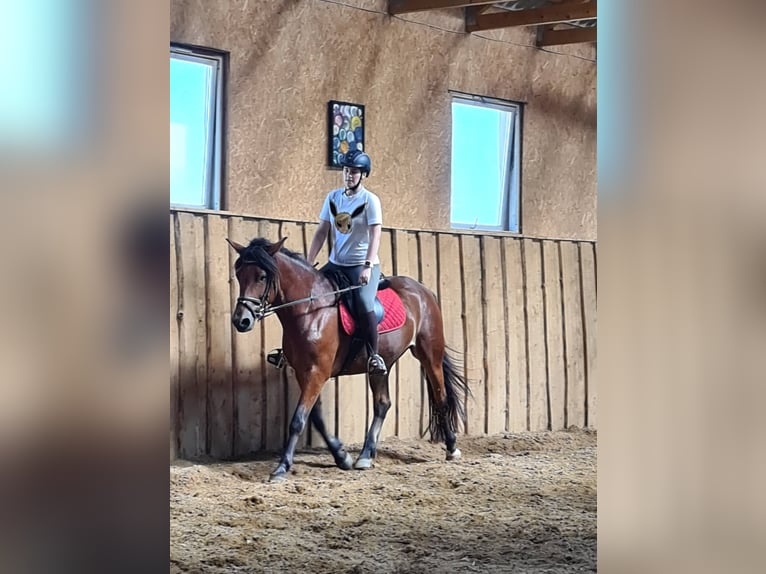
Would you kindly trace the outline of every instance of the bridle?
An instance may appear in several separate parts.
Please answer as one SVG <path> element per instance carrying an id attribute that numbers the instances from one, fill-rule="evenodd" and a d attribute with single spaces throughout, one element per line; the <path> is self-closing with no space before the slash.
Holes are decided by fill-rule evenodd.
<path id="1" fill-rule="evenodd" d="M 310 302 L 319 298 L 325 297 L 329 295 L 336 295 L 361 288 L 364 285 L 358 285 L 336 290 L 318 295 L 313 295 L 274 306 L 268 301 L 268 295 L 273 286 L 273 281 L 270 280 L 261 298 L 245 296 L 241 296 L 237 298 L 237 306 L 242 305 L 253 315 L 255 321 L 263 320 L 266 317 L 275 314 L 278 310 L 306 302 Z M 242 265 L 254 264 L 254 262 L 243 262 Z"/>
<path id="2" fill-rule="evenodd" d="M 261 320 L 276 311 L 270 307 L 268 300 L 263 300 L 259 298 L 245 296 L 245 297 L 237 297 L 237 306 L 242 305 L 253 315 L 255 321 Z"/>

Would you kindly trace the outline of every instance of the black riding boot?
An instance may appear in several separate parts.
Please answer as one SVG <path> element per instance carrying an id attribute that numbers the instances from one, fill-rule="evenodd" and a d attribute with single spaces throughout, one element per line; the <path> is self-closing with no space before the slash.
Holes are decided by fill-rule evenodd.
<path id="1" fill-rule="evenodd" d="M 370 355 L 368 361 L 368 372 L 372 375 L 383 375 L 387 374 L 387 368 L 383 359 L 378 353 L 378 337 L 377 320 L 375 312 L 371 311 L 364 316 L 365 321 L 365 334 Z"/>

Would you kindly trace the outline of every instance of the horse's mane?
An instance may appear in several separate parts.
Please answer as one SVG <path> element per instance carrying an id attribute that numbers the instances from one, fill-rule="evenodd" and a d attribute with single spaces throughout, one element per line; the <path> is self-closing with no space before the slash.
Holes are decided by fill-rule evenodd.
<path id="1" fill-rule="evenodd" d="M 235 263 L 235 269 L 237 269 L 243 264 L 255 264 L 265 272 L 266 276 L 266 294 L 273 287 L 278 295 L 282 296 L 281 282 L 279 277 L 277 264 L 275 258 L 268 254 L 267 249 L 273 245 L 270 241 L 264 238 L 254 238 L 244 250 L 239 253 L 240 257 Z M 307 270 L 317 273 L 317 270 L 307 261 L 303 255 L 283 247 L 279 251 L 302 266 Z"/>
<path id="2" fill-rule="evenodd" d="M 344 289 L 349 287 L 352 285 L 350 281 L 346 275 L 342 271 L 335 269 L 337 270 L 324 270 L 320 271 L 321 274 L 328 278 L 333 285 L 337 289 Z"/>
<path id="3" fill-rule="evenodd" d="M 274 275 L 277 271 L 276 263 L 273 257 L 269 255 L 266 249 L 272 245 L 270 241 L 264 238 L 254 238 L 244 250 L 240 253 L 240 257 L 243 263 L 248 263 L 255 264 L 262 269 L 269 275 Z M 282 247 L 279 252 L 300 263 L 309 269 L 314 269 L 307 261 L 304 256 L 287 248 Z"/>

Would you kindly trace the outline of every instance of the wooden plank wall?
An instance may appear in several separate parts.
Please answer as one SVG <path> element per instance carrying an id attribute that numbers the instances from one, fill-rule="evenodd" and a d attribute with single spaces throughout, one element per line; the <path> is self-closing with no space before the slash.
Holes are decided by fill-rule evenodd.
<path id="1" fill-rule="evenodd" d="M 571 426 L 596 428 L 596 252 L 595 243 L 459 233 L 384 229 L 380 251 L 382 270 L 385 275 L 404 274 L 416 278 L 437 294 L 442 309 L 446 340 L 469 380 L 473 396 L 468 400 L 466 433 L 474 435 L 531 430 L 556 430 Z M 227 237 L 244 244 L 257 235 L 274 240 L 287 235 L 287 247 L 305 254 L 317 224 L 263 220 L 235 215 L 181 210 L 170 213 L 171 284 L 170 307 L 171 458 L 210 456 L 223 459 L 281 450 L 299 392 L 291 369 L 277 370 L 265 361 L 266 353 L 281 345 L 281 326 L 275 317 L 269 318 L 248 334 L 238 334 L 229 323 L 238 288 L 233 269 L 235 254 L 224 241 Z M 427 390 L 417 361 L 407 352 L 392 370 L 390 390 L 393 403 L 380 436 L 421 437 L 428 425 Z M 322 393 L 322 410 L 329 430 L 348 444 L 360 444 L 373 413 L 365 375 L 329 380 Z M 322 446 L 321 437 L 309 430 L 298 444 Z"/>

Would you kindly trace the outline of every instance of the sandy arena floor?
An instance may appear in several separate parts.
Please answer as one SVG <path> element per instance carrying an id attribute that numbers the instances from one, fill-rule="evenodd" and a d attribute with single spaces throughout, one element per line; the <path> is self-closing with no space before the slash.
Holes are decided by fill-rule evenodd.
<path id="1" fill-rule="evenodd" d="M 183 461 L 171 466 L 170 526 L 171 544 L 171 572 L 392 573 L 488 573 L 505 572 L 560 573 L 596 571 L 596 432 L 575 430 L 565 432 L 508 434 L 489 437 L 457 437 L 464 458 L 457 462 L 445 462 L 443 446 L 424 441 L 389 439 L 381 443 L 375 468 L 367 471 L 340 471 L 325 448 L 298 451 L 290 479 L 280 483 L 267 483 L 268 474 L 276 465 L 276 456 L 236 463 L 191 464 Z M 351 445 L 349 450 L 356 456 L 361 445 Z"/>

